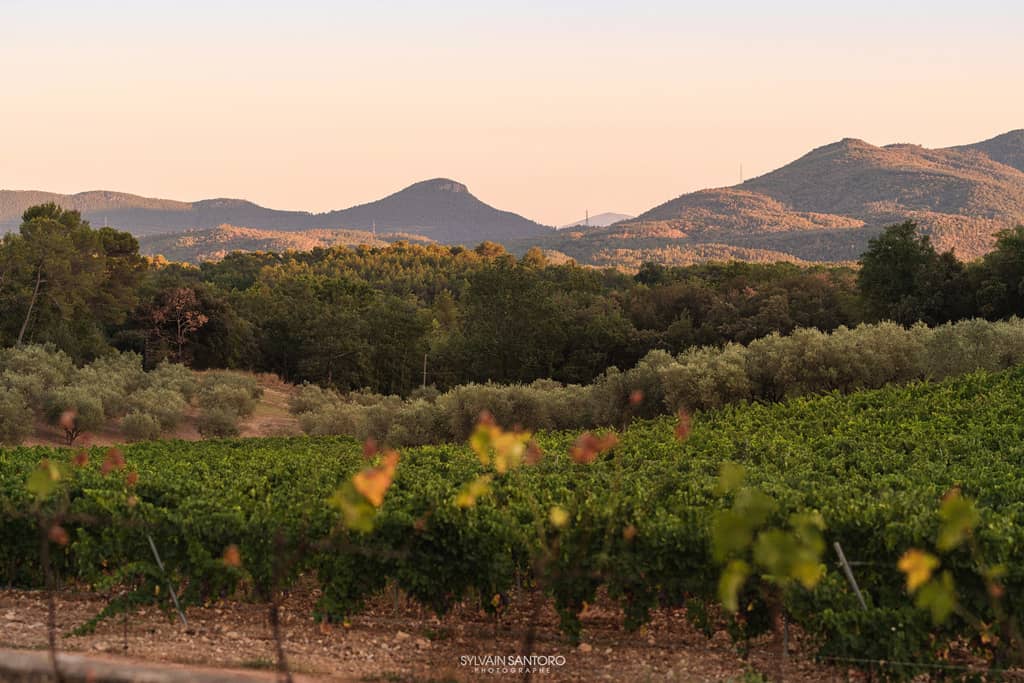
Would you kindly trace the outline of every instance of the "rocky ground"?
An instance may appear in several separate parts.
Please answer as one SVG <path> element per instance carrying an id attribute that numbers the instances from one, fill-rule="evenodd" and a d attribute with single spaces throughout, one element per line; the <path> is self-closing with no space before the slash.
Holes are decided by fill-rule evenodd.
<path id="1" fill-rule="evenodd" d="M 533 594 L 514 595 L 504 616 L 499 620 L 465 604 L 442 618 L 426 612 L 390 591 L 373 602 L 366 611 L 342 625 L 320 625 L 310 616 L 317 592 L 311 587 L 291 592 L 282 603 L 282 625 L 287 664 L 304 680 L 372 681 L 460 681 L 523 680 L 522 674 L 478 669 L 466 658 L 519 654 L 529 626 Z M 691 626 L 681 611 L 659 611 L 647 627 L 632 634 L 623 629 L 620 611 L 604 599 L 583 614 L 583 642 L 574 648 L 557 630 L 557 617 L 550 605 L 541 608 L 533 652 L 554 657 L 553 665 L 535 672 L 534 681 L 757 681 L 778 675 L 780 648 L 770 636 L 754 642 L 748 657 L 744 659 L 726 634 L 720 633 L 709 639 Z M 89 636 L 71 636 L 68 632 L 97 613 L 106 602 L 100 595 L 62 590 L 57 600 L 57 628 L 60 649 L 124 661 L 169 662 L 227 669 L 273 670 L 277 659 L 266 605 L 229 601 L 187 609 L 188 628 L 158 609 L 147 608 L 105 621 Z M 0 647 L 37 650 L 47 648 L 47 602 L 42 592 L 0 591 Z M 829 668 L 809 660 L 806 636 L 792 629 L 789 660 L 782 666 L 786 681 L 819 681 L 859 679 L 850 671 Z"/>

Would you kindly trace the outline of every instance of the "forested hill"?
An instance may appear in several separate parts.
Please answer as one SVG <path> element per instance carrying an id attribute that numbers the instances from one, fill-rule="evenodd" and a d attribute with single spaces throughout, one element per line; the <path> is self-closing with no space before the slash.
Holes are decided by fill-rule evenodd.
<path id="1" fill-rule="evenodd" d="M 109 228 L 92 228 L 76 213 L 49 204 L 28 210 L 22 227 L 0 239 L 0 346 L 53 343 L 78 362 L 102 356 L 112 348 L 139 352 L 149 367 L 169 358 L 198 368 L 235 368 L 276 373 L 285 380 L 406 395 L 422 387 L 425 358 L 428 384 L 441 389 L 469 382 L 531 382 L 542 379 L 585 384 L 611 367 L 628 368 L 653 349 L 675 354 L 693 346 L 722 345 L 805 328 L 828 330 L 879 320 L 932 324 L 973 317 L 996 319 L 1024 313 L 1024 227 L 1004 234 L 984 260 L 967 264 L 941 253 L 909 223 L 889 227 L 868 245 L 859 269 L 820 265 L 723 263 L 673 268 L 646 263 L 636 274 L 552 262 L 537 247 L 518 257 L 490 241 L 473 249 L 432 243 L 320 248 L 304 252 L 235 254 L 197 267 L 141 257 L 135 237 Z"/>
<path id="2" fill-rule="evenodd" d="M 997 232 L 1024 222 L 1024 130 L 1017 130 L 977 144 L 933 150 L 909 143 L 879 147 L 851 137 L 813 150 L 786 166 L 735 186 L 687 193 L 646 211 L 634 219 L 584 231 L 562 230 L 545 244 L 583 262 L 604 265 L 652 260 L 682 264 L 700 261 L 704 252 L 754 260 L 848 261 L 856 258 L 883 226 L 909 219 L 916 221 L 941 251 L 952 250 L 962 259 L 978 258 L 991 248 Z"/>
<path id="3" fill-rule="evenodd" d="M 941 251 L 952 250 L 961 260 L 977 259 L 993 247 L 996 233 L 1024 222 L 1024 129 L 977 143 L 934 150 L 911 144 L 876 146 L 851 137 L 819 147 L 781 168 L 735 186 L 687 193 L 636 216 L 606 225 L 619 216 L 597 215 L 589 225 L 555 230 L 508 211 L 498 210 L 475 197 L 464 184 L 443 177 L 422 181 L 376 201 L 322 214 L 268 209 L 244 200 L 226 199 L 180 202 L 106 191 L 64 195 L 40 192 L 0 191 L 0 232 L 17 228 L 26 207 L 48 201 L 79 211 L 96 226 L 108 225 L 145 237 L 161 234 L 160 240 L 145 240 L 145 252 L 196 261 L 217 258 L 232 251 L 327 245 L 331 240 L 322 230 L 348 230 L 343 242 L 354 237 L 354 231 L 368 232 L 370 244 L 385 233 L 404 233 L 415 239 L 472 247 L 486 241 L 498 242 L 519 256 L 538 245 L 551 256 L 568 257 L 582 264 L 637 269 L 646 261 L 676 266 L 731 259 L 759 262 L 845 262 L 855 260 L 884 226 L 913 219 Z M 216 229 L 225 224 L 249 229 L 183 238 L 191 245 L 183 249 L 168 234 Z M 280 236 L 254 239 L 252 231 L 316 232 L 292 238 Z"/>
<path id="4" fill-rule="evenodd" d="M 148 198 L 117 192 L 97 191 L 68 195 L 45 192 L 0 190 L 0 233 L 20 226 L 23 211 L 31 206 L 51 202 L 80 213 L 94 225 L 114 227 L 141 236 L 182 232 L 193 229 L 212 229 L 225 224 L 261 230 L 294 231 L 336 229 L 410 233 L 444 243 L 474 245 L 487 240 L 502 242 L 543 236 L 554 230 L 511 212 L 496 209 L 478 199 L 460 182 L 439 178 L 417 183 L 379 200 L 345 209 L 319 214 L 271 209 L 240 199 L 212 199 L 193 202 Z"/>

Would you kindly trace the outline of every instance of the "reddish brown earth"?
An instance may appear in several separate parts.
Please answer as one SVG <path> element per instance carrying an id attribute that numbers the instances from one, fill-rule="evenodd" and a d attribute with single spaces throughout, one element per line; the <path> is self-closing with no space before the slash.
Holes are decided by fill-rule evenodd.
<path id="1" fill-rule="evenodd" d="M 282 604 L 284 642 L 290 668 L 304 680 L 371 681 L 439 681 L 522 680 L 521 675 L 482 673 L 460 663 L 461 656 L 519 654 L 528 628 L 533 594 L 514 595 L 506 613 L 499 621 L 465 604 L 442 618 L 428 613 L 389 592 L 345 625 L 320 625 L 311 618 L 311 607 L 317 596 L 315 589 L 305 588 L 288 594 Z M 746 660 L 724 632 L 709 639 L 689 625 L 682 611 L 658 611 L 649 625 L 635 634 L 624 631 L 619 610 L 604 599 L 583 613 L 583 644 L 573 648 L 559 632 L 555 612 L 548 604 L 539 613 L 534 653 L 564 657 L 564 664 L 535 674 L 535 681 L 756 681 L 775 676 L 779 662 L 779 645 L 769 635 L 754 642 Z M 89 636 L 70 636 L 67 632 L 97 613 L 105 603 L 97 594 L 64 591 L 59 594 L 57 616 L 60 649 L 126 661 L 166 662 L 254 670 L 273 670 L 276 652 L 265 605 L 232 601 L 187 609 L 189 629 L 153 607 L 110 619 Z M 42 650 L 47 644 L 46 600 L 42 592 L 0 591 L 0 647 Z M 822 681 L 862 679 L 854 672 L 826 667 L 810 660 L 808 638 L 793 628 L 789 659 L 783 670 L 786 681 Z"/>

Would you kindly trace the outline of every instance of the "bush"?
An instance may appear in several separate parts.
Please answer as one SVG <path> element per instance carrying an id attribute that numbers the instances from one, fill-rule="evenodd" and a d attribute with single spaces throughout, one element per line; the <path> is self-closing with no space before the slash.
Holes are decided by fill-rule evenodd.
<path id="1" fill-rule="evenodd" d="M 104 413 L 102 401 L 90 387 L 75 385 L 70 385 L 54 390 L 47 401 L 46 414 L 51 423 L 62 427 L 69 446 L 83 432 L 93 431 L 103 425 L 106 417 Z"/>
<path id="2" fill-rule="evenodd" d="M 124 417 L 122 424 L 122 428 L 130 440 L 135 441 L 151 441 L 159 439 L 162 429 L 160 420 L 152 414 L 133 410 Z"/>
<path id="3" fill-rule="evenodd" d="M 147 374 L 148 383 L 150 387 L 172 390 L 181 395 L 186 403 L 190 403 L 197 393 L 199 385 L 194 372 L 184 365 L 162 362 L 152 371 Z"/>
<path id="4" fill-rule="evenodd" d="M 0 350 L 0 385 L 19 392 L 32 409 L 43 410 L 50 392 L 60 386 L 67 384 L 72 378 L 76 371 L 71 357 L 51 345 L 35 345 Z"/>
<path id="5" fill-rule="evenodd" d="M 126 415 L 128 411 L 128 395 L 146 383 L 147 379 L 142 367 L 142 357 L 133 353 L 108 354 L 75 372 L 73 383 L 91 388 L 103 404 L 105 414 L 108 418 Z"/>
<path id="6" fill-rule="evenodd" d="M 364 439 L 369 436 L 368 423 L 365 407 L 345 402 L 332 405 L 328 405 L 318 410 L 299 414 L 299 420 L 300 428 L 307 434 L 320 436 L 344 434 L 359 439 Z"/>
<path id="7" fill-rule="evenodd" d="M 691 410 L 715 408 L 729 403 L 752 399 L 753 384 L 747 374 L 746 347 L 730 343 L 723 350 L 708 347 L 692 349 L 681 355 L 677 364 L 662 369 L 666 405 L 673 411 L 683 407 Z"/>
<path id="8" fill-rule="evenodd" d="M 305 413 L 309 413 L 321 410 L 340 401 L 338 394 L 332 390 L 326 390 L 316 385 L 304 384 L 297 388 L 289 400 L 289 411 L 296 416 Z"/>
<path id="9" fill-rule="evenodd" d="M 129 410 L 136 413 L 142 413 L 157 419 L 160 431 L 169 431 L 178 425 L 187 407 L 185 400 L 180 393 L 168 388 L 158 387 L 153 386 L 134 392 L 127 400 Z"/>
<path id="10" fill-rule="evenodd" d="M 255 408 L 259 399 L 262 395 L 262 391 L 255 378 L 243 374 L 228 372 L 211 372 L 204 374 L 200 382 L 197 396 L 200 407 L 205 410 L 222 409 L 228 410 L 234 413 L 236 417 L 245 417 L 251 415 Z"/>
<path id="11" fill-rule="evenodd" d="M 610 368 L 590 386 L 582 388 L 590 416 L 580 415 L 581 420 L 589 417 L 586 423 L 572 426 L 619 425 L 631 417 L 652 418 L 664 412 L 665 390 L 661 370 L 676 364 L 675 359 L 665 351 L 656 350 L 649 353 L 633 368 L 624 372 L 614 367 Z M 641 399 L 637 404 L 633 402 L 633 396 Z M 580 409 L 587 410 L 581 403 Z"/>
<path id="12" fill-rule="evenodd" d="M 341 397 L 313 386 L 303 387 L 291 403 L 304 432 L 319 435 L 345 434 L 360 438 L 372 437 L 396 446 L 461 441 L 468 436 L 483 410 L 491 412 L 500 424 L 534 429 L 580 429 L 604 426 L 621 427 L 638 418 L 650 418 L 685 407 L 690 410 L 711 409 L 742 401 L 777 402 L 791 397 L 836 391 L 844 393 L 896 383 L 961 375 L 980 369 L 997 370 L 1024 362 L 1024 320 L 1014 319 L 1005 322 L 967 321 L 930 328 L 920 324 L 907 328 L 888 322 L 837 329 L 831 334 L 812 329 L 798 329 L 788 336 L 771 333 L 746 345 L 692 348 L 675 358 L 662 350 L 653 351 L 625 373 L 612 366 L 590 386 L 566 385 L 550 380 L 538 380 L 528 385 L 472 384 L 457 386 L 434 398 L 401 398 L 360 391 Z"/>
<path id="13" fill-rule="evenodd" d="M 19 392 L 13 390 L 0 387 L 0 444 L 7 445 L 19 445 L 32 430 L 34 414 L 25 399 Z"/>
<path id="14" fill-rule="evenodd" d="M 239 432 L 239 415 L 230 408 L 218 407 L 212 407 L 203 411 L 198 418 L 197 427 L 200 434 L 205 438 L 222 438 L 238 436 Z"/>

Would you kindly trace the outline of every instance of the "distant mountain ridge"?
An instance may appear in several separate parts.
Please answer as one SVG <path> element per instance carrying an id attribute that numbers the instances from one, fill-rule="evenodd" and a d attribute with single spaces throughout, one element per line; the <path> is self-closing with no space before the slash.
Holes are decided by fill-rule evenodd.
<path id="1" fill-rule="evenodd" d="M 486 240 L 499 241 L 542 236 L 553 230 L 514 213 L 493 208 L 473 196 L 464 184 L 443 177 L 417 183 L 379 200 L 345 209 L 318 214 L 299 211 L 283 211 L 266 208 L 245 200 L 221 198 L 187 202 L 142 197 L 118 192 L 96 191 L 67 195 L 46 192 L 0 190 L 0 232 L 17 228 L 22 213 L 30 206 L 51 201 L 80 212 L 96 226 L 108 225 L 129 231 L 138 236 L 165 234 L 195 229 L 206 230 L 227 224 L 261 230 L 292 231 L 337 229 L 411 233 L 444 243 L 478 243 Z"/>
<path id="2" fill-rule="evenodd" d="M 65 195 L 41 192 L 0 191 L 0 231 L 16 228 L 27 206 L 51 200 L 80 211 L 95 225 L 113 225 L 143 237 L 161 235 L 160 240 L 144 241 L 150 251 L 192 249 L 168 240 L 168 234 L 196 230 L 185 242 L 202 243 L 206 254 L 253 248 L 268 249 L 358 239 L 357 231 L 367 232 L 370 240 L 386 233 L 405 233 L 442 243 L 474 246 L 485 240 L 500 242 L 518 254 L 535 245 L 585 264 L 632 267 L 646 260 L 672 264 L 724 258 L 749 260 L 854 261 L 885 225 L 910 219 L 920 224 L 940 250 L 952 250 L 963 259 L 978 258 L 991 248 L 996 232 L 1024 222 L 1024 130 L 1015 130 L 977 143 L 933 150 L 909 143 L 878 146 L 850 137 L 814 149 L 787 165 L 734 186 L 689 192 L 652 208 L 636 217 L 605 222 L 607 214 L 593 216 L 590 227 L 575 225 L 558 230 L 483 203 L 461 183 L 443 177 L 422 181 L 376 201 L 322 214 L 268 209 L 244 200 L 226 199 L 181 202 L 102 191 Z M 255 231 L 290 232 L 318 231 L 301 237 L 216 231 L 222 225 L 246 226 Z M 349 231 L 346 237 L 329 231 Z"/>
<path id="3" fill-rule="evenodd" d="M 606 227 L 614 223 L 635 218 L 631 215 L 612 212 L 604 212 L 561 226 L 560 229 L 564 229 L 578 227 Z"/>
<path id="4" fill-rule="evenodd" d="M 855 260 L 884 225 L 913 219 L 927 232 L 940 250 L 953 250 L 960 258 L 973 259 L 990 250 L 996 232 L 1024 222 L 1024 130 L 1017 130 L 974 144 L 932 150 L 917 145 L 896 144 L 879 147 L 851 137 L 814 149 L 786 166 L 735 186 L 687 193 L 655 207 L 630 220 L 582 232 L 563 231 L 545 241 L 547 245 L 577 259 L 607 265 L 631 248 L 656 255 L 668 252 L 692 254 L 699 245 L 744 249 L 769 259 L 781 255 L 792 260 L 825 261 Z"/>

